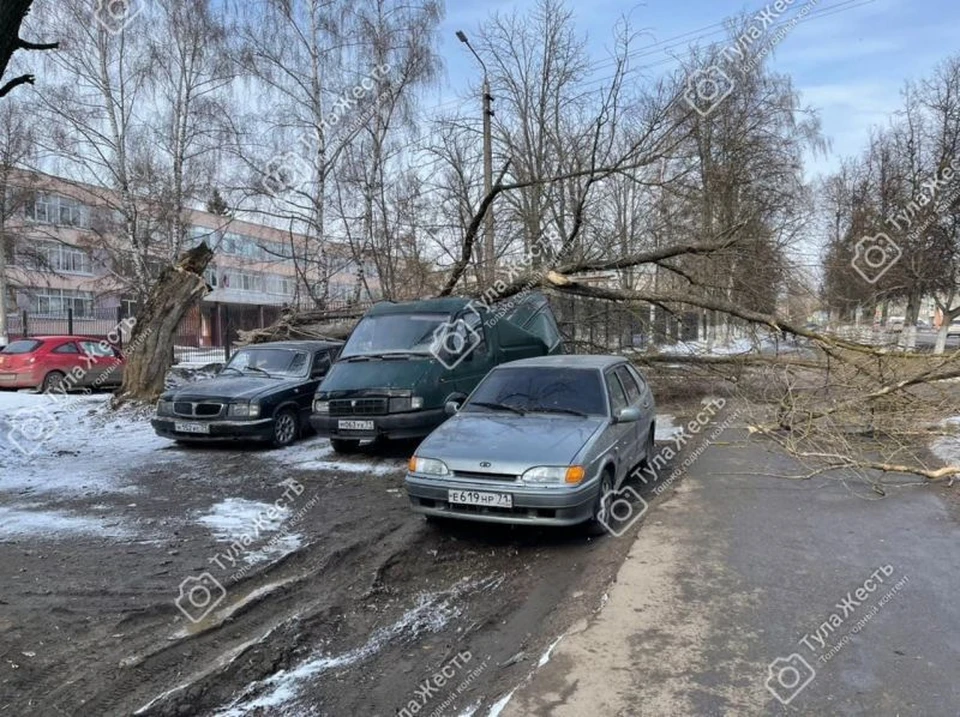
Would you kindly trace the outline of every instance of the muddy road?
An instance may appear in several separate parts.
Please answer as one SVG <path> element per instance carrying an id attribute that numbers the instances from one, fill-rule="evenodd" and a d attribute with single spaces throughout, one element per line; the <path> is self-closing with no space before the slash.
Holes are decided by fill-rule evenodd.
<path id="1" fill-rule="evenodd" d="M 229 447 L 189 448 L 160 444 L 130 461 L 114 460 L 105 477 L 90 469 L 73 475 L 70 455 L 63 458 L 65 491 L 47 482 L 3 493 L 6 527 L 0 547 L 0 715 L 91 715 L 305 715 L 487 714 L 547 656 L 551 645 L 572 625 L 596 612 L 642 521 L 632 525 L 622 537 L 589 538 L 582 529 L 551 530 L 463 523 L 430 523 L 410 511 L 402 484 L 404 461 L 415 446 L 370 447 L 357 456 L 335 457 L 325 440 L 313 438 L 284 451 L 254 451 Z M 644 519 L 650 520 L 663 496 L 653 501 Z"/>

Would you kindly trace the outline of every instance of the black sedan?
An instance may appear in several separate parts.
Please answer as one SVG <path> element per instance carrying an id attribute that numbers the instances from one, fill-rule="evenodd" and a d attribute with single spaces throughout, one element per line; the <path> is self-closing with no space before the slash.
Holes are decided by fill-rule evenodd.
<path id="1" fill-rule="evenodd" d="M 289 341 L 251 345 L 238 350 L 216 377 L 189 384 L 161 394 L 152 424 L 158 435 L 180 442 L 218 441 L 229 440 L 266 441 L 277 447 L 289 446 L 308 426 L 313 396 L 320 382 L 336 359 L 342 346 L 341 342 L 303 341 Z"/>

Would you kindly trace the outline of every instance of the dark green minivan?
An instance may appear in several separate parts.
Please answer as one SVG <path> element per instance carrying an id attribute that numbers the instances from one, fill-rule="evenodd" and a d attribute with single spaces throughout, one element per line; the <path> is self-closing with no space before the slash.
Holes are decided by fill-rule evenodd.
<path id="1" fill-rule="evenodd" d="M 424 437 L 447 418 L 446 402 L 463 400 L 493 366 L 518 359 L 564 352 L 561 337 L 547 299 L 540 293 L 528 292 L 489 306 L 468 298 L 452 297 L 399 303 L 382 302 L 369 309 L 352 332 L 338 359 L 317 390 L 310 422 L 320 436 L 328 436 L 337 452 L 355 452 L 361 440 Z"/>

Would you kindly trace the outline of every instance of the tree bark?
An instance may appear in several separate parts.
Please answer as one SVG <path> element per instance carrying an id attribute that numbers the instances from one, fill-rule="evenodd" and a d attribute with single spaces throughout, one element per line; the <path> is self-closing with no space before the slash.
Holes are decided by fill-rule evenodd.
<path id="1" fill-rule="evenodd" d="M 166 374 L 172 364 L 174 343 L 177 329 L 186 314 L 210 289 L 202 275 L 214 253 L 204 244 L 185 252 L 175 265 L 165 268 L 154 285 L 142 309 L 138 312 L 137 321 L 128 344 L 121 399 L 146 402 L 154 401 L 163 390 Z"/>

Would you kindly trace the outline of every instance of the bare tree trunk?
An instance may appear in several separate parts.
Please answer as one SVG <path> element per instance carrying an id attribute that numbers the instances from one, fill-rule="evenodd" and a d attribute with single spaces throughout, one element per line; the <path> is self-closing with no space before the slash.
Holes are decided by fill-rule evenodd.
<path id="1" fill-rule="evenodd" d="M 130 341 L 121 394 L 121 399 L 149 402 L 155 400 L 163 390 L 166 373 L 172 363 L 174 342 L 177 328 L 191 307 L 210 290 L 202 275 L 213 256 L 213 251 L 204 243 L 185 253 L 176 264 L 163 270 L 138 316 Z"/>

